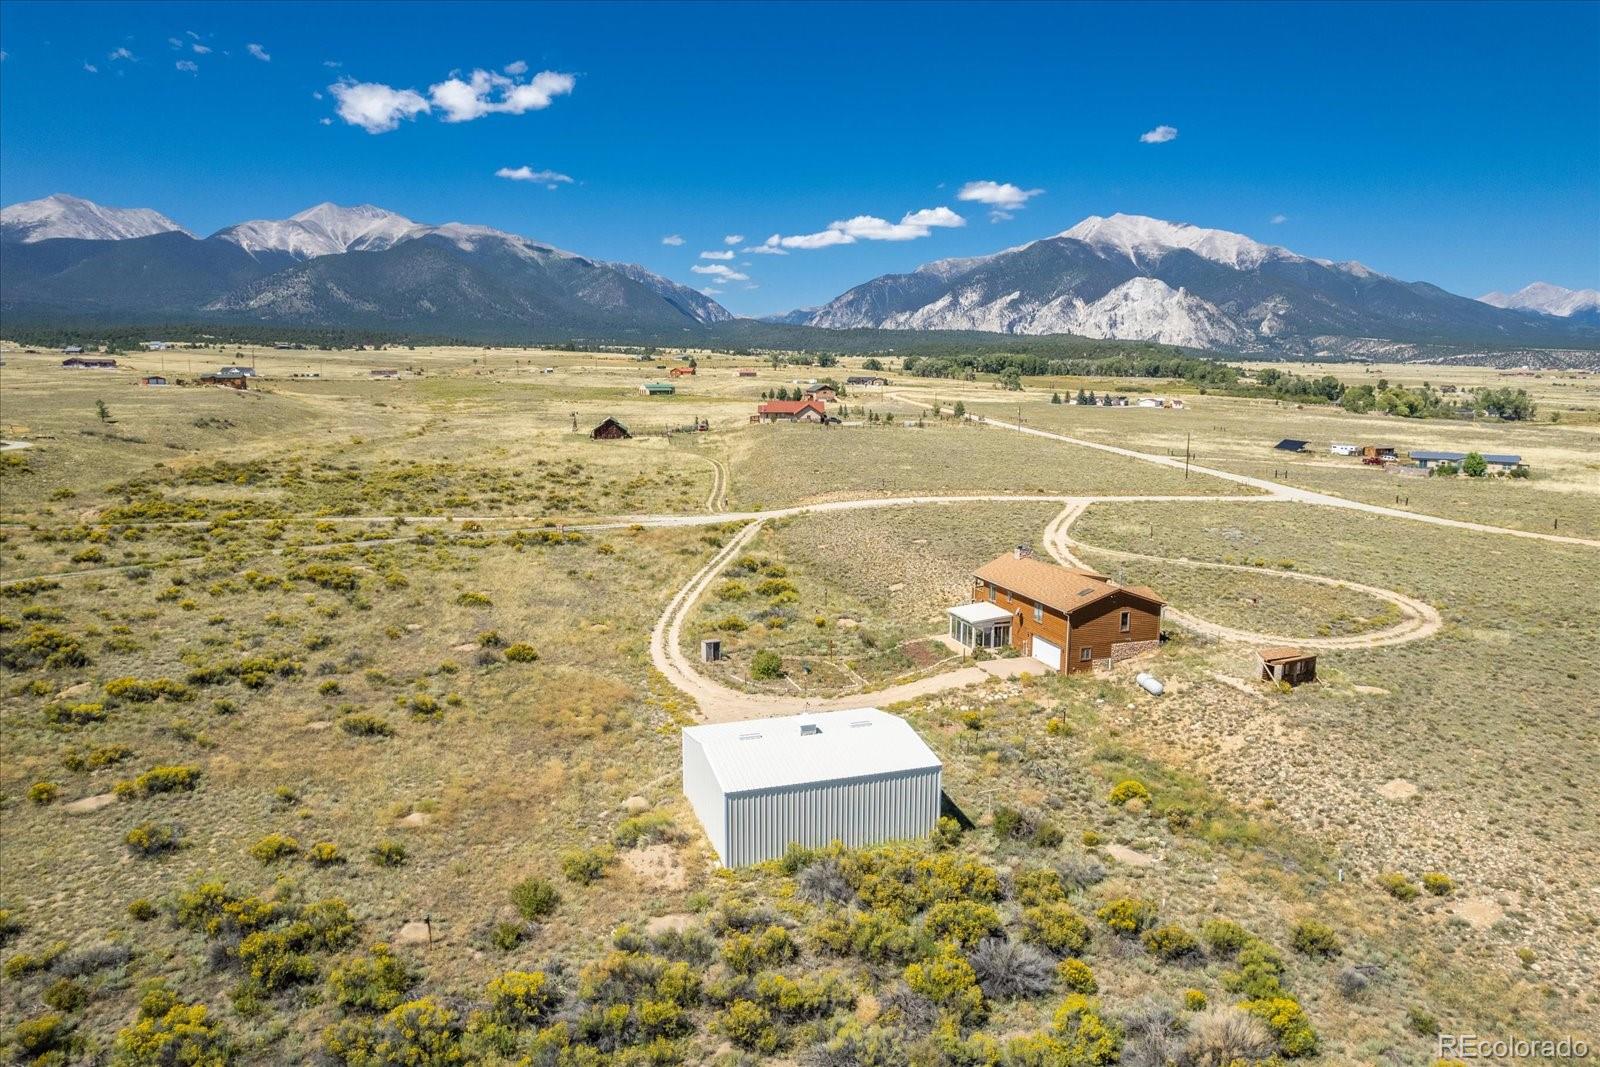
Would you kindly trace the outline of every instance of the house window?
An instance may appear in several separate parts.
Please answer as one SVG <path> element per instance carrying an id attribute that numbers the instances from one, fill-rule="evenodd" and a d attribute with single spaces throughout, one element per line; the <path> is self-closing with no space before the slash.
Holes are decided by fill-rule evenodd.
<path id="1" fill-rule="evenodd" d="M 992 603 L 996 600 L 996 589 L 993 585 L 989 585 L 987 590 L 988 596 L 988 600 Z"/>
<path id="2" fill-rule="evenodd" d="M 1033 607 L 1033 616 L 1035 624 L 1043 622 L 1044 612 L 1041 604 L 1036 603 Z"/>
<path id="3" fill-rule="evenodd" d="M 1131 610 L 1123 610 L 1120 615 L 1119 627 L 1121 632 L 1126 633 L 1131 631 Z"/>
<path id="4" fill-rule="evenodd" d="M 1092 662 L 1093 652 L 1092 647 L 1086 647 L 1081 650 L 1080 660 L 1084 662 Z"/>

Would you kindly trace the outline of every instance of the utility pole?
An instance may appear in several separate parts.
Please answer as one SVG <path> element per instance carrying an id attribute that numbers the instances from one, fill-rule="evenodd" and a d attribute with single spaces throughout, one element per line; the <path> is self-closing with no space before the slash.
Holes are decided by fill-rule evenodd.
<path id="1" fill-rule="evenodd" d="M 1184 475 L 1186 481 L 1189 476 L 1190 452 L 1190 440 L 1193 434 L 1186 434 L 1186 445 Z"/>

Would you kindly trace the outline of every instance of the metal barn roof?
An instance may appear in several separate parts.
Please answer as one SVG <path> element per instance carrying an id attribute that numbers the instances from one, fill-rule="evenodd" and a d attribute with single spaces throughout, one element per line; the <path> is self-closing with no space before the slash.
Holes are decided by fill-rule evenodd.
<path id="1" fill-rule="evenodd" d="M 1408 454 L 1412 459 L 1420 461 L 1461 463 L 1466 457 L 1467 453 L 1448 451 L 1412 450 Z M 1521 457 L 1517 455 L 1483 453 L 1482 458 L 1488 463 L 1497 465 L 1514 466 L 1521 464 Z"/>
<path id="2" fill-rule="evenodd" d="M 698 726 L 684 729 L 685 735 L 699 744 L 723 793 L 727 794 L 941 768 L 942 763 L 905 720 L 873 708 L 850 710 Z"/>

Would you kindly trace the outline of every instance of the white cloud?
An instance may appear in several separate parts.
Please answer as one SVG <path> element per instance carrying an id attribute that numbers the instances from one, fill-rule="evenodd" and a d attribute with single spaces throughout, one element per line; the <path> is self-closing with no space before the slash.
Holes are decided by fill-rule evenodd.
<path id="1" fill-rule="evenodd" d="M 191 46 L 194 53 L 203 55 L 208 54 L 213 50 L 209 47 L 197 42 Z"/>
<path id="2" fill-rule="evenodd" d="M 342 62 L 333 60 L 324 60 L 322 63 L 323 66 L 330 69 L 337 69 L 343 66 Z"/>
<path id="3" fill-rule="evenodd" d="M 717 251 L 702 251 L 699 255 L 700 259 L 725 261 L 733 259 L 735 254 L 732 250 L 721 250 Z"/>
<path id="4" fill-rule="evenodd" d="M 1279 225 L 1288 222 L 1288 216 L 1279 212 L 1278 214 L 1273 215 L 1269 221 L 1274 225 Z"/>
<path id="5" fill-rule="evenodd" d="M 175 67 L 178 71 L 193 74 L 197 73 L 199 69 L 198 65 L 192 61 L 186 60 L 180 60 L 175 63 Z"/>
<path id="6" fill-rule="evenodd" d="M 1177 138 L 1178 134 L 1177 128 L 1169 125 L 1159 125 L 1140 136 L 1139 140 L 1143 143 L 1154 144 L 1165 143 Z"/>
<path id="7" fill-rule="evenodd" d="M 705 265 L 695 264 L 689 269 L 695 273 L 713 276 L 725 282 L 740 281 L 749 281 L 749 276 L 722 264 L 713 264 Z"/>
<path id="8" fill-rule="evenodd" d="M 399 90 L 379 83 L 366 83 L 344 80 L 328 87 L 337 102 L 336 112 L 339 118 L 351 125 L 359 126 L 372 135 L 394 130 L 402 119 L 410 120 L 418 114 L 431 110 L 427 100 L 412 89 Z"/>
<path id="9" fill-rule="evenodd" d="M 519 114 L 548 107 L 556 96 L 570 94 L 576 82 L 573 75 L 543 70 L 527 82 L 478 68 L 465 80 L 455 74 L 429 87 L 427 98 L 413 89 L 399 89 L 385 84 L 358 82 L 348 78 L 329 88 L 339 102 L 337 113 L 341 119 L 375 134 L 391 131 L 399 126 L 399 121 L 438 110 L 441 120 L 450 123 L 468 122 L 492 113 Z M 332 60 L 324 65 L 337 66 Z"/>
<path id="10" fill-rule="evenodd" d="M 712 286 L 708 286 L 699 290 L 702 294 L 714 297 L 724 292 L 723 289 Z"/>
<path id="11" fill-rule="evenodd" d="M 319 120 L 320 125 L 329 126 L 333 125 L 333 119 L 326 117 L 324 117 Z"/>
<path id="12" fill-rule="evenodd" d="M 519 76 L 526 73 L 529 68 L 527 63 L 522 60 L 517 60 L 505 66 L 503 69 L 506 74 L 514 76 Z"/>
<path id="13" fill-rule="evenodd" d="M 965 219 L 947 207 L 942 206 L 907 213 L 897 224 L 874 216 L 863 215 L 830 223 L 827 229 L 816 233 L 769 238 L 762 247 L 771 248 L 815 249 L 854 243 L 858 240 L 904 241 L 930 236 L 932 229 L 965 226 Z"/>
<path id="14" fill-rule="evenodd" d="M 134 61 L 135 57 L 127 47 L 120 47 L 108 54 L 108 58 L 113 61 L 122 60 Z"/>
<path id="15" fill-rule="evenodd" d="M 957 193 L 957 200 L 982 203 L 996 209 L 1013 210 L 1024 206 L 1030 198 L 1044 193 L 1042 189 L 1024 189 L 1012 183 L 999 183 L 989 180 L 980 180 L 966 182 Z"/>
<path id="16" fill-rule="evenodd" d="M 775 234 L 759 245 L 747 247 L 740 250 L 748 254 L 779 255 L 788 255 L 787 251 L 780 246 L 781 237 Z"/>
<path id="17" fill-rule="evenodd" d="M 733 246 L 738 245 L 746 239 L 743 234 L 731 234 L 724 236 L 723 240 L 726 245 Z"/>
<path id="18" fill-rule="evenodd" d="M 675 247 L 683 245 L 686 240 L 680 235 L 673 234 L 662 237 L 661 241 L 662 245 Z"/>
<path id="19" fill-rule="evenodd" d="M 83 65 L 83 70 L 94 75 L 98 73 L 98 67 L 92 64 L 85 62 Z"/>
<path id="20" fill-rule="evenodd" d="M 263 62 L 271 62 L 271 57 L 259 43 L 248 43 L 246 47 L 249 54 L 255 58 Z"/>
<path id="21" fill-rule="evenodd" d="M 176 50 L 180 50 L 184 47 L 184 43 L 181 39 L 174 37 L 169 37 L 168 42 L 171 47 Z"/>
<path id="22" fill-rule="evenodd" d="M 519 114 L 548 107 L 556 96 L 571 93 L 576 82 L 572 75 L 548 71 L 539 72 L 529 83 L 518 82 L 507 76 L 479 69 L 472 72 L 469 81 L 454 76 L 429 87 L 431 103 L 443 112 L 442 120 L 451 123 L 468 122 L 492 113 Z"/>
<path id="23" fill-rule="evenodd" d="M 559 183 L 573 183 L 574 179 L 567 175 L 551 170 L 535 170 L 525 165 L 517 168 L 501 167 L 494 173 L 497 177 L 520 182 L 533 182 L 545 184 L 549 189 L 555 189 Z"/>

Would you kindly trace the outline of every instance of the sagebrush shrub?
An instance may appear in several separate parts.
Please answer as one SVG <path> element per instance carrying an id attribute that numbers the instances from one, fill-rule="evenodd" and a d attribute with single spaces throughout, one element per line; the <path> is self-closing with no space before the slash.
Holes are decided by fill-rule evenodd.
<path id="1" fill-rule="evenodd" d="M 1295 951 L 1308 956 L 1326 958 L 1338 955 L 1342 952 L 1342 944 L 1336 932 L 1327 924 L 1314 920 L 1303 920 L 1295 924 L 1292 930 L 1291 944 Z"/>
<path id="2" fill-rule="evenodd" d="M 523 917 L 530 922 L 545 918 L 554 912 L 561 902 L 561 896 L 554 886 L 542 878 L 530 877 L 516 884 L 511 890 L 510 897 L 512 903 Z"/>
<path id="3" fill-rule="evenodd" d="M 1130 937 L 1140 933 L 1154 924 L 1157 918 L 1157 908 L 1152 902 L 1138 898 L 1116 898 L 1103 905 L 1096 913 L 1097 917 L 1116 933 Z"/>

